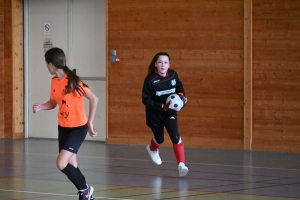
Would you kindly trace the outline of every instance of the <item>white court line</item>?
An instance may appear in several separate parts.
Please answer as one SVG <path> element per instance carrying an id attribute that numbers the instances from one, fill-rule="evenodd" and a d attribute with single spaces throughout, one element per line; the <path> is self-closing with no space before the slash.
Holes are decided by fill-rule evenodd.
<path id="1" fill-rule="evenodd" d="M 59 196 L 63 196 L 76 197 L 79 195 L 71 195 L 63 194 L 47 193 L 38 192 L 26 191 L 12 190 L 0 189 L 0 191 L 7 192 L 15 192 L 24 193 L 37 194 L 48 195 Z M 104 199 L 119 200 L 135 200 L 133 199 L 128 199 L 118 198 L 102 197 L 97 197 L 93 196 L 95 200 L 96 199 Z"/>

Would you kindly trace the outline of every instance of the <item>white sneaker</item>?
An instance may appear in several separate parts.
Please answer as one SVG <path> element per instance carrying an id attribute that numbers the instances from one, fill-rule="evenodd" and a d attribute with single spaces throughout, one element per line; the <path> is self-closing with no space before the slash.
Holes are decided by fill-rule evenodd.
<path id="1" fill-rule="evenodd" d="M 185 165 L 184 163 L 180 162 L 178 166 L 179 174 L 179 176 L 184 176 L 188 173 L 188 169 Z"/>
<path id="2" fill-rule="evenodd" d="M 146 148 L 152 160 L 155 164 L 160 165 L 162 164 L 162 161 L 159 155 L 159 150 L 155 151 L 151 151 L 150 146 L 149 144 Z"/>

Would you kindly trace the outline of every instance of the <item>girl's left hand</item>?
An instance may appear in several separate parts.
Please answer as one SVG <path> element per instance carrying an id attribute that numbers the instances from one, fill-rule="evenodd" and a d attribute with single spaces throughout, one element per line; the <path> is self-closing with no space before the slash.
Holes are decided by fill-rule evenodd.
<path id="1" fill-rule="evenodd" d="M 182 94 L 181 92 L 177 94 L 181 97 L 182 102 L 183 100 L 184 106 L 186 105 L 188 100 L 187 97 L 185 97 L 183 93 Z"/>
<path id="2" fill-rule="evenodd" d="M 99 134 L 98 133 L 93 127 L 93 124 L 92 123 L 88 123 L 88 131 L 91 137 L 95 137 Z"/>

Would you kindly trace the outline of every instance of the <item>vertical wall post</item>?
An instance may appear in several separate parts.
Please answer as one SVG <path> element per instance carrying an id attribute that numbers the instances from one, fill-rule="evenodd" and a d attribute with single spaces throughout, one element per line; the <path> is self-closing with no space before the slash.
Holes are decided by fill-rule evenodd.
<path id="1" fill-rule="evenodd" d="M 3 138 L 4 136 L 5 118 L 4 100 L 5 100 L 4 82 L 4 78 L 1 77 L 4 77 L 4 62 L 5 64 L 4 57 L 4 51 L 5 47 L 1 44 L 4 44 L 4 39 L 5 41 L 4 34 L 1 33 L 3 33 L 5 29 L 4 22 L 5 21 L 4 18 L 5 10 L 3 4 L 4 6 L 4 0 L 0 0 L 0 34 L 0 58 L 0 78 L 1 76 L 0 83 L 0 138 Z"/>
<path id="2" fill-rule="evenodd" d="M 24 124 L 23 109 L 24 105 L 23 101 L 23 0 L 12 0 L 12 30 L 12 69 L 13 73 L 12 77 L 13 85 L 12 91 L 13 90 L 12 96 L 13 104 L 12 134 L 12 138 L 24 138 Z"/>
<path id="3" fill-rule="evenodd" d="M 24 71 L 23 69 L 24 77 L 24 137 L 27 138 L 29 137 L 29 112 L 32 111 L 28 109 L 32 107 L 28 105 L 29 103 L 29 56 L 29 29 L 29 8 L 28 10 L 29 4 L 29 0 L 23 0 L 23 10 L 24 12 L 23 17 L 24 15 L 23 24 L 24 30 L 23 32 L 24 36 L 24 40 L 23 44 L 24 48 Z"/>
<path id="4" fill-rule="evenodd" d="M 252 148 L 252 0 L 244 0 L 244 149 L 247 150 L 251 150 Z"/>

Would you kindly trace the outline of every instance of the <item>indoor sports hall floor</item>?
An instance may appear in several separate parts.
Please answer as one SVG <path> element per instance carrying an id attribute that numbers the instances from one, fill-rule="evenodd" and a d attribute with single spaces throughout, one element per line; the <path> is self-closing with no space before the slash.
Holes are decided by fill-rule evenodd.
<path id="1" fill-rule="evenodd" d="M 186 177 L 179 177 L 172 147 L 160 147 L 160 154 L 163 161 L 162 165 L 158 166 L 152 163 L 144 146 L 138 145 L 107 145 L 99 142 L 85 141 L 78 154 L 79 167 L 86 177 L 87 182 L 93 186 L 95 199 L 122 200 L 183 199 L 196 200 L 277 200 L 300 199 L 300 154 L 234 150 L 186 148 L 186 163 L 189 168 L 189 172 Z M 76 189 L 56 167 L 57 147 L 57 140 L 35 139 L 0 139 L 0 200 L 34 199 L 53 200 L 78 200 Z"/>

